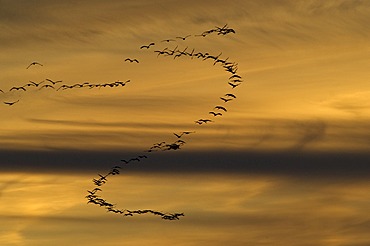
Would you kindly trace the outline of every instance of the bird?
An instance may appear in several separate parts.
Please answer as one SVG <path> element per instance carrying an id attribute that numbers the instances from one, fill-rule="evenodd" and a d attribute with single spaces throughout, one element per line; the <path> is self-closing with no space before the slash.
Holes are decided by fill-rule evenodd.
<path id="1" fill-rule="evenodd" d="M 27 66 L 26 70 L 27 68 L 28 70 L 31 66 L 35 65 L 44 66 L 40 63 L 35 61 L 31 63 Z"/>
<path id="2" fill-rule="evenodd" d="M 37 87 L 41 84 L 45 82 L 46 81 L 42 81 L 38 83 L 34 82 L 30 80 L 28 81 L 36 86 L 34 87 Z"/>
<path id="3" fill-rule="evenodd" d="M 162 42 L 171 42 L 176 40 L 170 39 L 166 39 L 161 41 Z"/>
<path id="4" fill-rule="evenodd" d="M 19 102 L 19 98 L 17 101 L 11 102 L 3 102 L 3 103 L 8 105 L 11 106 L 18 102 Z"/>
<path id="5" fill-rule="evenodd" d="M 100 174 L 97 174 L 100 176 L 100 180 L 107 180 L 106 177 Z"/>
<path id="6" fill-rule="evenodd" d="M 115 168 L 111 168 L 113 169 L 109 172 L 109 174 L 114 175 L 119 174 L 120 173 L 119 169 Z"/>
<path id="7" fill-rule="evenodd" d="M 240 79 L 233 79 L 229 81 L 235 83 L 240 83 L 244 81 Z"/>
<path id="8" fill-rule="evenodd" d="M 61 83 L 62 81 L 63 80 L 54 81 L 50 79 L 46 78 L 48 79 L 44 79 L 47 81 L 53 84 L 54 85 L 58 83 Z"/>
<path id="9" fill-rule="evenodd" d="M 138 63 L 140 62 L 136 59 L 134 59 L 126 58 L 125 61 L 128 61 L 132 63 L 134 62 Z"/>
<path id="10" fill-rule="evenodd" d="M 217 116 L 222 116 L 222 113 L 218 113 L 211 111 L 208 113 L 211 114 L 216 117 Z"/>
<path id="11" fill-rule="evenodd" d="M 194 122 L 200 125 L 204 123 L 213 122 L 212 120 L 208 119 L 200 119 Z"/>
<path id="12" fill-rule="evenodd" d="M 39 90 L 41 90 L 43 88 L 51 88 L 55 89 L 54 86 L 47 84 L 43 85 L 42 88 L 41 86 Z"/>
<path id="13" fill-rule="evenodd" d="M 155 45 L 155 43 L 151 42 L 153 43 L 151 43 L 148 45 L 144 45 L 139 48 L 141 49 L 145 48 L 148 49 L 153 45 Z"/>
<path id="14" fill-rule="evenodd" d="M 232 100 L 234 99 L 221 97 L 219 98 L 225 102 L 225 103 Z"/>
<path id="15" fill-rule="evenodd" d="M 241 85 L 239 84 L 241 83 L 237 84 L 230 82 L 228 82 L 229 85 L 232 86 L 233 89 L 238 86 Z"/>
<path id="16" fill-rule="evenodd" d="M 222 116 L 222 113 L 219 113 L 218 111 L 218 113 L 211 111 L 208 113 L 211 114 L 216 117 L 217 116 Z"/>
<path id="17" fill-rule="evenodd" d="M 230 93 L 224 95 L 228 97 L 236 98 L 236 96 L 234 94 Z"/>
<path id="18" fill-rule="evenodd" d="M 73 86 L 64 85 L 60 86 L 57 90 L 58 92 L 61 88 L 62 89 L 64 90 L 68 88 L 71 89 L 73 88 Z"/>
<path id="19" fill-rule="evenodd" d="M 202 34 L 194 35 L 194 36 L 198 37 L 203 36 L 201 37 L 205 37 L 210 33 L 204 32 Z"/>
<path id="20" fill-rule="evenodd" d="M 168 148 L 163 150 L 172 150 L 170 149 L 175 150 L 180 149 L 180 144 L 172 143 L 173 144 L 168 144 L 164 147 L 166 147 Z"/>
<path id="21" fill-rule="evenodd" d="M 221 106 L 217 106 L 215 107 L 214 108 L 214 109 L 223 110 L 225 112 L 227 112 L 227 109 L 225 107 Z"/>
<path id="22" fill-rule="evenodd" d="M 31 82 L 26 84 L 22 87 L 29 87 L 33 86 L 36 87 L 36 83 L 29 81 Z"/>
<path id="23" fill-rule="evenodd" d="M 26 91 L 26 89 L 25 88 L 21 86 L 22 87 L 13 87 L 8 91 L 17 90 L 21 90 Z"/>
<path id="24" fill-rule="evenodd" d="M 234 74 L 228 78 L 231 79 L 236 78 L 241 79 L 242 77 L 236 74 Z"/>
<path id="25" fill-rule="evenodd" d="M 185 131 L 179 134 L 175 133 L 173 133 L 177 138 L 181 138 L 183 135 L 187 135 L 193 133 L 195 133 L 195 131 Z"/>
<path id="26" fill-rule="evenodd" d="M 176 143 L 181 144 L 185 144 L 185 141 L 184 141 L 180 139 L 175 142 Z"/>
<path id="27" fill-rule="evenodd" d="M 161 50 L 157 50 L 153 52 L 158 53 L 157 58 L 160 54 L 161 55 L 165 54 L 170 55 L 170 53 L 164 50 L 160 51 Z"/>
<path id="28" fill-rule="evenodd" d="M 192 35 L 189 35 L 182 37 L 181 36 L 175 37 L 179 39 L 185 40 Z"/>

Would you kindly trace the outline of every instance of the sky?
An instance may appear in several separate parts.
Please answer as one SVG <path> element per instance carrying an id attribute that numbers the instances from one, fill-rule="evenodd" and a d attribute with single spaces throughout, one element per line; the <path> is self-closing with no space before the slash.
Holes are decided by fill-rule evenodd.
<path id="1" fill-rule="evenodd" d="M 0 90 L 0 168 L 0 245 L 95 245 L 307 245 L 360 246 L 369 245 L 370 218 L 368 214 L 370 194 L 369 140 L 370 96 L 370 49 L 370 2 L 358 0 L 298 1 L 289 0 L 173 1 L 169 0 L 101 1 L 0 1 Z M 147 209 L 169 213 L 185 213 L 177 220 L 166 220 L 152 214 L 124 216 L 107 211 L 102 207 L 87 202 L 88 191 L 98 187 L 91 181 L 107 174 L 116 165 L 121 166 L 119 175 L 110 175 L 98 194 L 119 209 L 140 210 Z M 234 64 L 242 81 L 233 89 L 229 84 L 232 74 L 222 64 L 188 55 L 160 55 L 166 49 L 213 55 Z M 60 81 L 56 86 L 86 83 L 90 85 L 125 82 L 124 86 L 62 89 L 27 86 L 26 91 L 13 89 L 32 82 L 50 84 L 47 80 Z M 213 32 L 204 37 L 199 35 L 207 31 L 225 27 L 236 31 L 223 36 Z M 175 150 L 165 148 L 179 140 L 185 141 Z M 219 98 L 231 93 L 236 97 L 225 103 Z M 122 160 L 145 156 L 126 165 Z M 196 124 L 198 119 L 210 119 L 214 122 Z M 210 111 L 221 112 L 223 116 L 211 116 Z M 124 61 L 128 58 L 137 59 L 140 63 Z M 189 132 L 178 139 L 174 134 Z M 154 42 L 150 48 L 139 48 Z M 152 148 L 165 141 L 161 148 Z M 214 108 L 223 106 L 227 111 Z"/>

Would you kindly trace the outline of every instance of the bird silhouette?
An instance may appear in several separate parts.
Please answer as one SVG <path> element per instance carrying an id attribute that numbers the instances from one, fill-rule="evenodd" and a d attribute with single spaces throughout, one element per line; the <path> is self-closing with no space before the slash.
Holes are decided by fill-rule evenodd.
<path id="1" fill-rule="evenodd" d="M 214 108 L 214 109 L 223 110 L 225 112 L 227 112 L 227 109 L 225 107 L 221 106 L 217 106 L 215 107 Z"/>
<path id="2" fill-rule="evenodd" d="M 66 89 L 71 89 L 74 87 L 72 86 L 66 85 L 62 85 L 56 90 L 59 91 L 61 89 L 65 90 Z"/>
<path id="3" fill-rule="evenodd" d="M 204 123 L 213 122 L 212 120 L 208 119 L 200 119 L 194 122 L 200 125 Z"/>
<path id="4" fill-rule="evenodd" d="M 125 61 L 129 61 L 131 63 L 135 62 L 138 63 L 140 62 L 136 59 L 126 58 Z"/>
<path id="5" fill-rule="evenodd" d="M 39 90 L 43 89 L 44 88 L 51 88 L 55 89 L 54 86 L 48 84 L 44 84 L 46 85 L 41 86 Z"/>
<path id="6" fill-rule="evenodd" d="M 45 82 L 46 81 L 42 81 L 38 83 L 34 82 L 30 80 L 29 82 L 35 85 L 35 87 L 37 87 L 41 84 Z"/>
<path id="7" fill-rule="evenodd" d="M 236 96 L 235 95 L 231 93 L 228 93 L 224 95 L 228 97 L 236 98 Z"/>
<path id="8" fill-rule="evenodd" d="M 232 79 L 236 78 L 241 79 L 242 77 L 236 74 L 233 74 L 233 75 L 228 78 L 230 79 Z"/>
<path id="9" fill-rule="evenodd" d="M 241 85 L 239 84 L 241 83 L 237 84 L 231 82 L 228 82 L 228 83 L 233 89 L 238 86 Z"/>
<path id="10" fill-rule="evenodd" d="M 31 63 L 25 68 L 28 69 L 32 66 L 36 65 L 43 66 L 41 63 L 35 61 Z"/>
<path id="11" fill-rule="evenodd" d="M 232 100 L 234 99 L 221 97 L 219 98 L 225 102 L 225 103 Z"/>
<path id="12" fill-rule="evenodd" d="M 192 35 L 189 35 L 182 37 L 181 36 L 175 37 L 179 39 L 185 40 Z"/>
<path id="13" fill-rule="evenodd" d="M 100 176 L 100 180 L 104 180 L 107 181 L 106 176 L 104 176 L 100 174 L 97 174 Z"/>
<path id="14" fill-rule="evenodd" d="M 193 133 L 195 133 L 195 131 L 182 131 L 184 132 L 179 133 L 181 134 L 173 133 L 177 138 L 181 138 L 183 135 L 187 135 Z"/>
<path id="15" fill-rule="evenodd" d="M 141 49 L 145 48 L 148 49 L 152 46 L 156 44 L 155 43 L 151 43 L 148 45 L 144 45 L 139 48 Z"/>
<path id="16" fill-rule="evenodd" d="M 8 91 L 17 90 L 21 90 L 26 91 L 26 89 L 22 86 L 20 87 L 13 87 Z"/>
<path id="17" fill-rule="evenodd" d="M 170 39 L 166 39 L 161 41 L 162 42 L 171 42 L 176 40 Z"/>
<path id="18" fill-rule="evenodd" d="M 222 116 L 222 113 L 216 112 L 218 113 L 211 111 L 208 113 L 211 114 L 216 117 L 217 116 Z"/>
<path id="19" fill-rule="evenodd" d="M 54 85 L 58 83 L 61 83 L 62 81 L 63 80 L 54 81 L 50 79 L 46 78 L 48 79 L 44 79 L 47 81 L 53 84 Z"/>
<path id="20" fill-rule="evenodd" d="M 9 102 L 2 102 L 5 104 L 10 106 L 14 105 L 14 104 L 19 102 L 19 98 L 17 101 Z"/>

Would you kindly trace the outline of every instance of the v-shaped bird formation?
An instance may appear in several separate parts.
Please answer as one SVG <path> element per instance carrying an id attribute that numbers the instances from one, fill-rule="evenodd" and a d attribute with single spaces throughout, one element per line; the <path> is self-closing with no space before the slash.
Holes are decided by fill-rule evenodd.
<path id="1" fill-rule="evenodd" d="M 229 86 L 230 90 L 219 96 L 220 101 L 206 113 L 207 117 L 196 119 L 194 121 L 194 125 L 206 125 L 210 123 L 214 123 L 218 117 L 223 117 L 228 111 L 226 104 L 238 97 L 234 93 L 235 88 L 242 84 L 243 80 L 238 73 L 238 63 L 229 60 L 229 57 L 222 59 L 222 51 L 218 54 L 210 54 L 209 52 L 198 50 L 194 47 L 184 46 L 189 39 L 196 38 L 206 38 L 212 34 L 221 35 L 236 34 L 235 30 L 225 25 L 222 27 L 216 27 L 195 35 L 176 36 L 147 44 L 142 45 L 138 48 L 144 52 L 151 52 L 160 59 L 165 59 L 172 58 L 173 60 L 185 58 L 207 62 L 213 66 L 218 65 L 228 74 L 226 82 Z M 195 129 L 186 129 L 185 131 L 173 133 L 174 139 L 171 143 L 165 141 L 154 143 L 141 153 L 135 156 L 119 160 L 118 164 L 113 165 L 106 174 L 98 174 L 98 176 L 92 179 L 93 185 L 92 189 L 86 191 L 89 193 L 86 195 L 87 203 L 97 205 L 103 208 L 107 211 L 124 217 L 145 214 L 150 214 L 158 216 L 165 220 L 177 220 L 185 214 L 181 212 L 163 212 L 151 209 L 126 209 L 118 208 L 117 205 L 104 199 L 102 195 L 104 186 L 108 183 L 109 178 L 120 174 L 122 170 L 125 166 L 144 161 L 157 151 L 163 151 L 180 150 L 186 143 L 185 138 L 192 134 L 196 133 Z M 78 83 L 65 83 L 61 80 L 53 80 L 46 77 L 43 81 L 30 81 L 22 85 L 14 86 L 6 90 L 0 89 L 0 96 L 11 92 L 24 93 L 37 90 L 53 90 L 62 92 L 66 90 L 123 87 L 132 80 L 119 81 L 104 83 L 91 83 L 87 81 Z M 138 59 L 125 57 L 123 61 L 139 66 L 141 65 Z M 17 106 L 21 100 L 19 97 L 16 101 L 2 101 L 5 105 L 13 107 Z M 26 69 L 31 69 L 36 66 L 43 67 L 44 65 L 35 61 L 27 65 Z M 161 49 L 154 48 L 165 44 L 172 45 L 172 47 L 168 46 Z"/>

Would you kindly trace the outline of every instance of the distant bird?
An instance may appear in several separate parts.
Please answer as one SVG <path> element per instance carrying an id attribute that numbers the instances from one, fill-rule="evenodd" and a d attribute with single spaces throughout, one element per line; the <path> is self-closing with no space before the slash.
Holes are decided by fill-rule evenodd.
<path id="1" fill-rule="evenodd" d="M 200 125 L 204 123 L 213 122 L 212 120 L 208 119 L 200 119 L 194 122 Z"/>
<path id="2" fill-rule="evenodd" d="M 109 174 L 114 175 L 116 175 L 120 173 L 119 169 L 115 168 L 113 168 L 109 173 Z"/>
<path id="3" fill-rule="evenodd" d="M 157 57 L 160 55 L 164 55 L 165 54 L 169 55 L 172 54 L 165 50 L 159 51 L 161 50 L 157 50 L 153 52 L 158 53 Z"/>
<path id="4" fill-rule="evenodd" d="M 228 97 L 236 98 L 236 96 L 234 94 L 230 93 L 224 95 Z"/>
<path id="5" fill-rule="evenodd" d="M 64 89 L 62 90 L 69 88 L 67 89 L 71 89 L 74 87 L 72 86 L 67 85 L 63 85 L 61 86 L 56 90 L 59 91 L 60 89 Z"/>
<path id="6" fill-rule="evenodd" d="M 53 84 L 54 85 L 58 83 L 61 83 L 62 81 L 63 80 L 54 81 L 50 79 L 44 79 L 47 81 Z"/>
<path id="7" fill-rule="evenodd" d="M 236 78 L 241 79 L 242 77 L 236 74 L 234 74 L 228 78 L 231 79 Z"/>
<path id="8" fill-rule="evenodd" d="M 41 63 L 35 61 L 31 63 L 27 66 L 26 70 L 27 69 L 28 69 L 32 66 L 36 65 L 43 66 Z"/>
<path id="9" fill-rule="evenodd" d="M 218 113 L 211 111 L 208 113 L 211 114 L 216 117 L 217 116 L 222 116 L 222 113 L 216 112 Z"/>
<path id="10" fill-rule="evenodd" d="M 225 102 L 225 103 L 232 100 L 234 99 L 221 97 L 219 98 Z"/>
<path id="11" fill-rule="evenodd" d="M 224 110 L 222 111 L 227 112 L 227 109 L 225 107 L 221 106 L 217 106 L 213 109 Z"/>
<path id="12" fill-rule="evenodd" d="M 211 114 L 216 117 L 217 116 L 222 116 L 222 113 L 218 113 L 211 111 L 208 113 Z"/>
<path id="13" fill-rule="evenodd" d="M 3 103 L 8 105 L 11 106 L 18 102 L 19 102 L 19 98 L 17 101 L 11 102 L 3 102 Z"/>
<path id="14" fill-rule="evenodd" d="M 36 87 L 36 83 L 29 81 L 31 82 L 26 84 L 22 87 L 29 87 L 33 86 Z"/>
<path id="15" fill-rule="evenodd" d="M 45 82 L 46 81 L 42 81 L 38 83 L 34 82 L 30 80 L 29 82 L 35 85 L 35 87 L 37 87 L 41 84 Z"/>
<path id="16" fill-rule="evenodd" d="M 175 37 L 179 39 L 185 40 L 192 35 L 189 35 L 182 37 L 181 36 Z"/>
<path id="17" fill-rule="evenodd" d="M 25 88 L 21 86 L 22 87 L 13 87 L 8 91 L 17 90 L 21 90 L 26 91 L 26 89 Z"/>
<path id="18" fill-rule="evenodd" d="M 232 86 L 233 89 L 238 86 L 241 85 L 239 84 L 241 83 L 237 84 L 230 82 L 228 82 L 229 85 Z"/>
<path id="19" fill-rule="evenodd" d="M 177 140 L 175 143 L 181 144 L 185 144 L 186 142 L 180 139 L 181 140 Z"/>
<path id="20" fill-rule="evenodd" d="M 203 33 L 198 35 L 194 35 L 194 36 L 199 37 L 200 36 L 205 37 L 209 34 L 206 32 Z"/>
<path id="21" fill-rule="evenodd" d="M 54 86 L 48 84 L 44 84 L 46 85 L 41 86 L 39 90 L 41 90 L 43 88 L 51 88 L 55 89 Z"/>
<path id="22" fill-rule="evenodd" d="M 180 144 L 172 143 L 173 144 L 168 144 L 166 145 L 167 149 L 164 150 L 172 150 L 170 149 L 175 150 L 180 149 Z"/>
<path id="23" fill-rule="evenodd" d="M 134 62 L 138 63 L 140 62 L 136 59 L 134 59 L 126 58 L 125 61 L 128 61 L 132 63 Z"/>
<path id="24" fill-rule="evenodd" d="M 240 79 L 233 79 L 229 81 L 235 83 L 240 83 L 244 81 Z"/>
<path id="25" fill-rule="evenodd" d="M 171 42 L 176 40 L 170 39 L 166 39 L 161 41 L 162 42 Z"/>
<path id="26" fill-rule="evenodd" d="M 183 135 L 187 135 L 193 133 L 195 133 L 195 131 L 190 131 L 192 132 L 188 131 L 183 131 L 185 132 L 179 133 L 181 134 L 173 133 L 177 138 L 181 138 Z"/>
<path id="27" fill-rule="evenodd" d="M 100 174 L 97 174 L 100 176 L 100 180 L 105 180 L 106 181 L 107 180 L 106 177 Z"/>
<path id="28" fill-rule="evenodd" d="M 141 49 L 145 48 L 148 49 L 152 46 L 156 44 L 152 42 L 153 43 L 151 43 L 148 45 L 144 45 L 139 48 Z"/>

